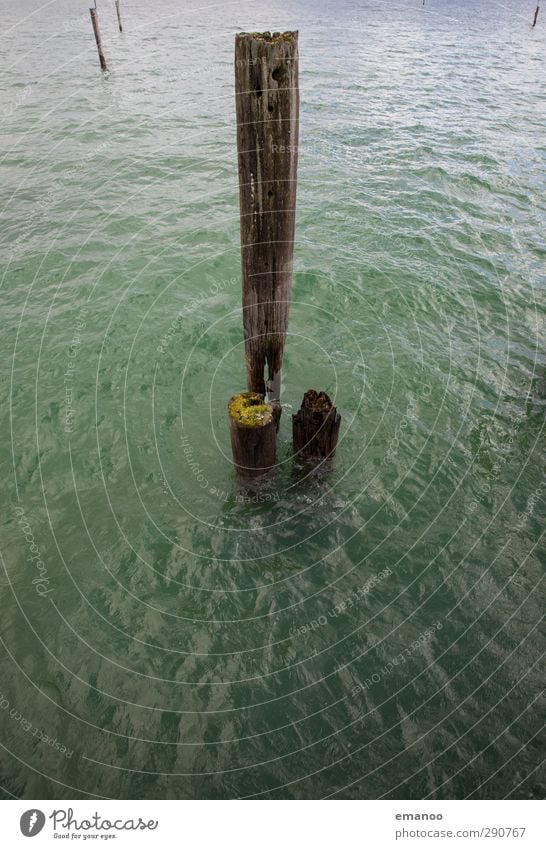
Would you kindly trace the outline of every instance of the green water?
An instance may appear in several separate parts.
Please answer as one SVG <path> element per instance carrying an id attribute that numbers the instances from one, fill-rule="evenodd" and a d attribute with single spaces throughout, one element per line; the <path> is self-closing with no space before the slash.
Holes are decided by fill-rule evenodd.
<path id="1" fill-rule="evenodd" d="M 98 2 L 109 74 L 99 71 L 87 3 L 5 0 L 1 54 L 2 220 L 2 567 L 0 581 L 0 784 L 5 798 L 215 798 L 255 796 L 269 798 L 525 798 L 543 795 L 541 572 L 544 511 L 544 153 L 546 11 L 531 31 L 535 2 L 408 0 L 390 3 L 228 3 L 217 5 L 122 0 L 125 32 L 116 32 L 114 5 Z M 238 489 L 230 463 L 225 403 L 244 386 L 232 49 L 236 30 L 300 29 L 301 141 L 293 301 L 286 349 L 278 469 L 258 493 Z M 290 416 L 310 386 L 330 392 L 343 418 L 336 466 L 322 480 L 293 473 Z"/>

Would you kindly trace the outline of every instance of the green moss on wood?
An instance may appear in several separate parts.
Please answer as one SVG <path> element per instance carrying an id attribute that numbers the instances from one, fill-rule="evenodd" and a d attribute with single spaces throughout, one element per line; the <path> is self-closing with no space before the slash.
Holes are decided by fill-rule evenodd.
<path id="1" fill-rule="evenodd" d="M 228 408 L 229 414 L 234 421 L 245 426 L 252 427 L 257 427 L 266 425 L 272 420 L 273 414 L 271 405 L 265 403 L 261 395 L 253 392 L 244 392 L 232 397 L 229 403 Z"/>

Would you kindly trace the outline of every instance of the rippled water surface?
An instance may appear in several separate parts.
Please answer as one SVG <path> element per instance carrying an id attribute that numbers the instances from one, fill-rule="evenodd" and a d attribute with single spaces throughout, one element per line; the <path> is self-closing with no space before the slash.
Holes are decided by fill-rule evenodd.
<path id="1" fill-rule="evenodd" d="M 108 74 L 100 74 L 86 2 L 4 0 L 1 54 L 2 220 L 2 534 L 0 684 L 0 781 L 6 798 L 168 797 L 367 798 L 529 797 L 543 795 L 541 721 L 541 536 L 544 517 L 544 154 L 546 11 L 531 30 L 535 1 L 421 0 L 215 4 L 121 0 L 126 31 L 117 32 L 113 3 L 98 2 Z M 233 33 L 242 30 L 299 29 L 301 106 L 297 233 L 292 309 L 286 350 L 278 468 L 259 496 L 239 489 L 231 467 L 225 409 L 229 396 L 244 387 L 233 68 Z M 294 472 L 289 417 L 311 385 L 334 396 L 343 421 L 335 467 L 320 478 Z"/>

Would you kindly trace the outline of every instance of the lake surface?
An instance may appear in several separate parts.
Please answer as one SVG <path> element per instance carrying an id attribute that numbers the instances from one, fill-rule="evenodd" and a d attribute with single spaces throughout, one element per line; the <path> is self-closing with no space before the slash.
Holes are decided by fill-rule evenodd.
<path id="1" fill-rule="evenodd" d="M 363 2 L 202 3 L 123 1 L 124 34 L 118 33 L 113 3 L 98 2 L 108 74 L 100 72 L 87 3 L 4 0 L 1 44 L 2 230 L 2 569 L 0 573 L 0 784 L 5 798 L 525 798 L 545 795 L 541 731 L 544 480 L 545 88 L 546 8 L 531 30 L 535 0 L 506 4 L 492 0 Z M 301 106 L 297 230 L 292 308 L 285 355 L 278 469 L 258 493 L 238 486 L 231 465 L 225 404 L 245 383 L 242 331 L 233 59 L 235 31 L 299 29 Z M 321 477 L 296 474 L 291 457 L 291 416 L 309 387 L 330 392 L 343 418 L 335 467 Z"/>

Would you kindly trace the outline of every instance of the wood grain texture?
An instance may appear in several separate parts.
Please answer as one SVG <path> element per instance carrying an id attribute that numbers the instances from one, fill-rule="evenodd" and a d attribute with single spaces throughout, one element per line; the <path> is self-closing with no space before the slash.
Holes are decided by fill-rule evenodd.
<path id="1" fill-rule="evenodd" d="M 235 75 L 238 163 L 240 195 L 243 321 L 248 390 L 264 394 L 267 390 L 269 401 L 280 397 L 280 380 L 291 293 L 295 223 L 299 111 L 298 66 L 298 32 L 282 33 L 238 33 L 235 40 Z M 266 364 L 268 385 L 264 377 Z"/>
<path id="2" fill-rule="evenodd" d="M 267 411 L 262 420 L 253 424 L 242 423 L 233 411 L 233 402 L 242 399 L 247 399 L 257 405 L 256 409 L 263 407 L 263 397 L 257 393 L 247 392 L 232 397 L 228 405 L 228 413 L 233 462 L 239 474 L 244 477 L 254 478 L 265 474 L 276 465 L 277 418 L 273 405 L 266 405 Z"/>
<path id="3" fill-rule="evenodd" d="M 305 393 L 301 406 L 298 412 L 292 416 L 293 442 L 293 451 L 297 459 L 325 458 L 335 456 L 341 418 L 327 394 L 323 392 L 319 393 L 312 389 Z"/>

